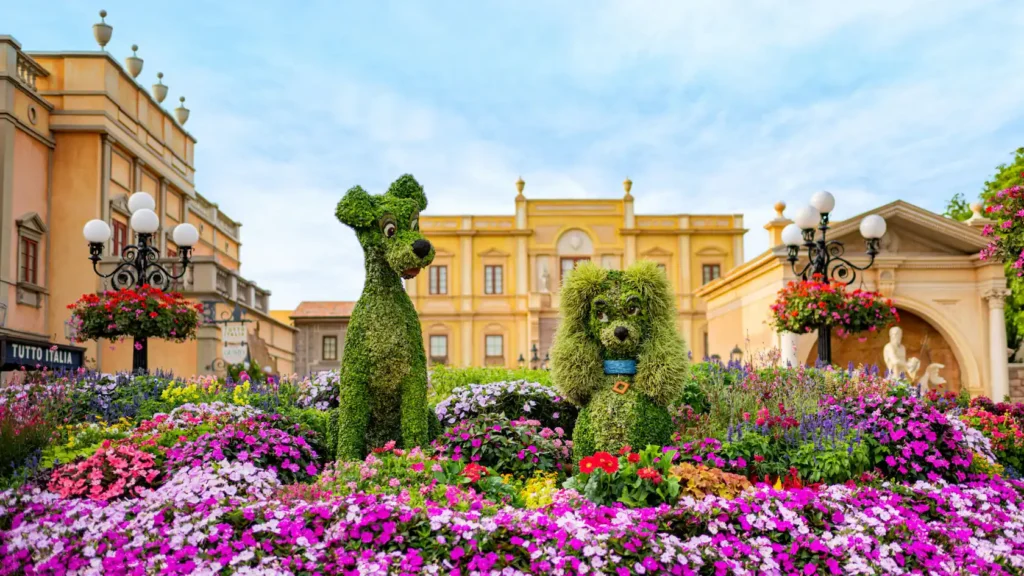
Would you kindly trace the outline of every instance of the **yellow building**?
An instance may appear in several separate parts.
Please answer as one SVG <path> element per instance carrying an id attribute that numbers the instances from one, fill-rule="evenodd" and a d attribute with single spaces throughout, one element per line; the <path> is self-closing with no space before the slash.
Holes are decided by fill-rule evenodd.
<path id="1" fill-rule="evenodd" d="M 421 216 L 420 227 L 437 252 L 432 265 L 405 286 L 420 315 L 426 352 L 433 362 L 456 366 L 517 365 L 521 356 L 529 364 L 536 345 L 538 364 L 547 356 L 558 321 L 559 287 L 562 277 L 581 261 L 589 260 L 605 267 L 619 269 L 640 260 L 655 260 L 665 271 L 675 291 L 679 313 L 678 326 L 696 358 L 707 353 L 707 337 L 704 302 L 694 294 L 698 288 L 743 263 L 743 223 L 741 215 L 635 214 L 630 180 L 624 182 L 625 195 L 619 199 L 529 200 L 523 194 L 525 184 L 521 179 L 517 183 L 514 216 Z"/>
<path id="2" fill-rule="evenodd" d="M 250 354 L 283 373 L 293 370 L 293 328 L 269 316 L 269 292 L 240 277 L 239 225 L 194 190 L 195 138 L 183 128 L 189 114 L 183 103 L 171 114 L 160 105 L 167 91 L 162 82 L 147 92 L 136 79 L 144 62 L 129 57 L 123 65 L 106 52 L 24 52 L 14 38 L 0 35 L 0 281 L 0 337 L 38 347 L 68 345 L 67 306 L 82 295 L 106 287 L 93 271 L 81 230 L 87 221 L 98 217 L 109 223 L 113 233 L 99 268 L 111 270 L 122 247 L 135 241 L 128 223 L 127 196 L 134 191 L 146 191 L 155 198 L 162 228 L 153 236 L 165 266 L 174 266 L 178 248 L 169 240 L 176 224 L 189 221 L 199 229 L 201 240 L 194 250 L 194 263 L 178 288 L 193 300 L 212 303 L 218 320 L 239 307 L 248 319 Z M 178 344 L 157 340 L 150 341 L 149 366 L 187 376 L 216 369 L 221 348 L 220 325 L 201 327 L 197 341 Z M 115 345 L 85 345 L 87 363 L 106 373 L 131 368 L 131 342 Z"/>

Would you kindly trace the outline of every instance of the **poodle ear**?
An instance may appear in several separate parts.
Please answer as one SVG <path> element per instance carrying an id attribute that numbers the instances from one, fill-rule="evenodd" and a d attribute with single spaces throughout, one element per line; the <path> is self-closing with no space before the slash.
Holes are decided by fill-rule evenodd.
<path id="1" fill-rule="evenodd" d="M 653 261 L 640 261 L 625 270 L 623 274 L 627 282 L 640 292 L 641 299 L 648 305 L 648 312 L 656 324 L 662 318 L 674 324 L 675 320 L 675 303 L 671 288 L 665 273 Z"/>
<path id="2" fill-rule="evenodd" d="M 418 211 L 422 211 L 426 209 L 427 205 L 427 200 L 423 188 L 411 174 L 405 174 L 392 183 L 385 194 L 412 200 L 417 203 Z"/>
<path id="3" fill-rule="evenodd" d="M 336 209 L 336 217 L 343 223 L 355 229 L 370 227 L 376 220 L 374 209 L 374 199 L 364 190 L 359 186 L 354 186 L 348 190 L 345 195 L 339 202 Z"/>
<path id="4" fill-rule="evenodd" d="M 601 349 L 595 339 L 588 334 L 587 323 L 590 312 L 590 303 L 600 293 L 608 272 L 590 263 L 582 263 L 565 278 L 560 293 L 560 307 L 562 315 L 551 353 L 552 378 L 558 390 L 571 402 L 579 406 L 584 405 L 599 382 L 603 373 Z"/>

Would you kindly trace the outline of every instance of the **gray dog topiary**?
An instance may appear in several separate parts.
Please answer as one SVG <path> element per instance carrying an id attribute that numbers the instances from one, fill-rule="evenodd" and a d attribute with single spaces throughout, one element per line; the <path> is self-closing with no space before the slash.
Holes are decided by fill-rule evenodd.
<path id="1" fill-rule="evenodd" d="M 432 262 L 435 250 L 419 231 L 419 214 L 428 205 L 423 189 L 411 175 L 403 175 L 382 195 L 371 195 L 358 186 L 350 188 L 338 205 L 336 215 L 341 222 L 353 228 L 364 251 L 366 275 L 364 290 L 354 309 L 348 326 L 342 364 L 336 436 L 338 459 L 361 459 L 370 449 L 382 446 L 390 440 L 405 448 L 427 444 L 429 439 L 426 359 L 418 315 L 402 284 L 402 279 L 411 279 Z"/>
<path id="2" fill-rule="evenodd" d="M 687 371 L 687 354 L 685 344 L 677 332 L 674 300 L 665 274 L 652 262 L 643 261 L 623 271 L 602 269 L 590 263 L 581 264 L 567 276 L 560 293 L 561 320 L 551 354 L 553 382 L 564 397 L 581 408 L 573 435 L 575 461 L 598 451 L 616 452 L 626 445 L 642 448 L 648 445 L 665 445 L 671 440 L 672 422 L 667 406 L 680 395 Z"/>

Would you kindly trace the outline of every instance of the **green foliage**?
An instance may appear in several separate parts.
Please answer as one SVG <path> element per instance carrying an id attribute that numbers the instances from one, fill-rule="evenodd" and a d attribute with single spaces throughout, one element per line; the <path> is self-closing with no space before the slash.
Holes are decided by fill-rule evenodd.
<path id="1" fill-rule="evenodd" d="M 455 389 L 473 384 L 485 384 L 498 382 L 523 380 L 548 385 L 552 384 L 550 371 L 546 370 L 522 369 L 509 369 L 502 367 L 479 367 L 457 368 L 442 366 L 433 366 L 430 371 L 429 378 L 428 399 L 431 404 L 436 404 L 452 394 Z"/>
<path id="2" fill-rule="evenodd" d="M 868 444 L 862 442 L 846 441 L 837 441 L 816 446 L 814 442 L 808 442 L 803 444 L 789 454 L 790 463 L 798 470 L 800 478 L 811 483 L 823 482 L 829 484 L 840 484 L 869 470 L 871 466 Z"/>
<path id="3" fill-rule="evenodd" d="M 997 166 L 995 175 L 984 183 L 983 189 L 981 195 L 985 202 L 989 203 L 998 192 L 1014 185 L 1022 172 L 1024 172 L 1024 147 L 1019 147 L 1015 152 L 1013 160 L 1008 164 L 1004 163 Z"/>
<path id="4" fill-rule="evenodd" d="M 336 214 L 339 220 L 353 228 L 364 251 L 366 272 L 364 290 L 353 311 L 348 329 L 341 373 L 337 457 L 341 459 L 359 459 L 370 449 L 394 440 L 406 448 L 427 444 L 429 434 L 426 393 L 427 383 L 426 361 L 418 315 L 402 284 L 402 278 L 412 278 L 433 261 L 434 251 L 419 230 L 419 213 L 428 205 L 422 188 L 411 175 L 403 175 L 382 195 L 371 196 L 358 186 L 350 189 L 339 203 Z M 414 251 L 414 244 L 423 252 L 424 242 L 428 250 L 421 256 Z"/>
<path id="5" fill-rule="evenodd" d="M 962 193 L 958 192 L 950 199 L 942 215 L 957 221 L 966 221 L 974 214 L 970 208 L 970 204 L 965 198 Z"/>
<path id="6" fill-rule="evenodd" d="M 666 406 L 681 396 L 687 369 L 685 344 L 677 333 L 674 299 L 665 276 L 654 262 L 642 261 L 623 271 L 606 270 L 589 263 L 580 264 L 566 279 L 560 294 L 562 318 L 552 351 L 552 375 L 556 386 L 565 398 L 582 408 L 574 434 L 577 459 L 593 450 L 616 451 L 624 445 L 667 444 L 673 427 Z M 603 360 L 631 359 L 637 362 L 635 377 L 604 375 Z M 619 379 L 630 383 L 629 389 L 620 394 L 611 390 Z"/>

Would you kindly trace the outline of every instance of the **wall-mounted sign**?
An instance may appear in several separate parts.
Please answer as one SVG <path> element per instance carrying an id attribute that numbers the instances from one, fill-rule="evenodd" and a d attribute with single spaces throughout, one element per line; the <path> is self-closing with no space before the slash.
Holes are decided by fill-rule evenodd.
<path id="1" fill-rule="evenodd" d="M 246 345 L 228 344 L 224 344 L 222 351 L 222 357 L 225 363 L 230 364 L 240 364 L 246 362 L 248 355 L 248 348 Z"/>
<path id="2" fill-rule="evenodd" d="M 241 344 L 246 342 L 247 333 L 245 324 L 240 322 L 230 322 L 222 325 L 222 339 L 224 344 Z"/>
<path id="3" fill-rule="evenodd" d="M 50 370 L 62 370 L 76 369 L 82 367 L 84 362 L 84 348 L 49 344 L 6 337 L 0 339 L 0 370 L 5 371 L 24 368 L 30 370 L 38 368 L 46 368 Z"/>

